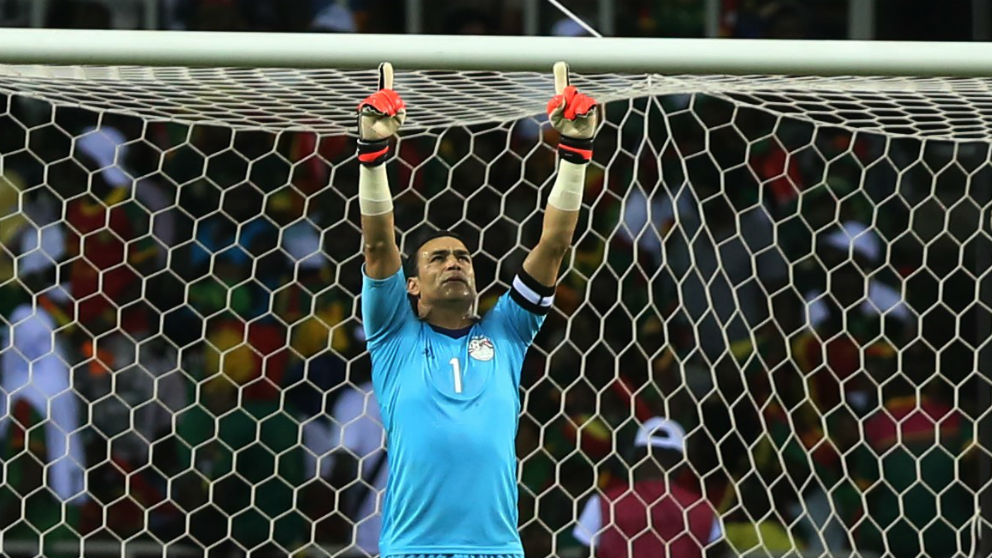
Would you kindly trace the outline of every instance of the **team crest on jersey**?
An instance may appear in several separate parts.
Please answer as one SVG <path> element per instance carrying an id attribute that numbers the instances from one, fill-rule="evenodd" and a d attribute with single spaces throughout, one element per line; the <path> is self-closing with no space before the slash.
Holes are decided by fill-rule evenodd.
<path id="1" fill-rule="evenodd" d="M 494 356 L 494 346 L 491 340 L 484 336 L 475 336 L 470 339 L 468 347 L 468 352 L 469 356 L 477 360 L 484 361 L 490 361 Z"/>

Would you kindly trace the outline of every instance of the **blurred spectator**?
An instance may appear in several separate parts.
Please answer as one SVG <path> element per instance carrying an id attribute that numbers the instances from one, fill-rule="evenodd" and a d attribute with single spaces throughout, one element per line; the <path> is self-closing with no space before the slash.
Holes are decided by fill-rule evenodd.
<path id="1" fill-rule="evenodd" d="M 172 430 L 172 414 L 182 409 L 186 402 L 186 389 L 179 370 L 178 352 L 160 337 L 149 338 L 149 331 L 136 331 L 128 336 L 118 329 L 98 338 L 98 342 L 84 342 L 81 352 L 88 360 L 83 376 L 86 382 L 78 388 L 85 392 L 95 412 L 90 423 L 105 439 L 114 439 L 112 453 L 115 458 L 132 466 L 138 467 L 148 462 L 152 443 Z M 117 397 L 106 397 L 112 393 Z"/>
<path id="2" fill-rule="evenodd" d="M 339 458 L 357 459 L 356 474 L 357 483 L 344 493 L 342 512 L 354 523 L 353 543 L 358 550 L 370 556 L 378 554 L 378 542 L 381 525 L 382 500 L 388 476 L 387 454 L 385 450 L 385 432 L 379 410 L 379 405 L 374 395 L 371 382 L 366 382 L 356 386 L 347 386 L 334 405 L 333 414 L 334 423 L 339 430 Z"/>
<path id="3" fill-rule="evenodd" d="M 695 338 L 705 357 L 713 364 L 721 359 L 731 344 L 750 338 L 752 330 L 766 319 L 769 309 L 765 303 L 764 286 L 786 276 L 786 264 L 778 252 L 768 250 L 774 243 L 774 226 L 764 208 L 736 211 L 730 201 L 720 198 L 703 205 L 699 217 L 691 211 L 680 211 L 665 246 L 663 271 L 658 280 L 667 296 L 679 303 L 679 319 L 691 324 Z M 664 218 L 667 212 L 663 205 L 657 217 Z M 651 236 L 649 229 L 643 232 L 642 238 Z M 684 191 L 678 198 L 692 195 Z"/>
<path id="4" fill-rule="evenodd" d="M 294 507 L 293 488 L 302 483 L 302 462 L 298 443 L 300 426 L 280 404 L 287 357 L 284 347 L 285 329 L 271 322 L 259 321 L 247 323 L 231 318 L 212 321 L 208 327 L 205 366 L 206 380 L 199 403 L 204 405 L 215 415 L 224 417 L 219 423 L 217 457 L 209 464 L 213 478 L 218 480 L 217 496 L 219 507 L 230 516 L 240 513 L 231 534 L 236 542 L 246 547 L 267 549 L 265 553 L 277 552 L 269 545 L 273 543 L 292 549 L 303 540 L 302 517 Z M 269 532 L 270 521 L 279 517 Z"/>
<path id="5" fill-rule="evenodd" d="M 801 163 L 777 141 L 768 139 L 756 142 L 751 151 L 751 156 L 748 163 L 758 179 L 762 182 L 770 195 L 773 209 L 786 204 L 793 202 L 805 188 L 801 170 Z"/>
<path id="6" fill-rule="evenodd" d="M 301 273 L 312 271 L 320 275 L 322 271 L 326 270 L 327 259 L 322 250 L 320 234 L 312 223 L 320 220 L 319 215 L 313 215 L 307 220 L 302 220 L 286 227 L 282 233 L 281 247 L 289 258 L 289 262 L 297 266 Z"/>
<path id="7" fill-rule="evenodd" d="M 553 36 L 568 37 L 573 37 L 590 36 L 589 32 L 573 19 L 569 18 L 563 18 L 556 21 L 551 28 L 551 33 Z"/>
<path id="8" fill-rule="evenodd" d="M 334 464 L 332 457 L 328 455 L 333 448 L 338 434 L 337 429 L 331 419 L 331 409 L 344 391 L 348 375 L 347 364 L 338 351 L 345 349 L 347 341 L 327 347 L 327 340 L 332 337 L 339 337 L 338 332 L 332 334 L 320 318 L 310 318 L 294 330 L 292 341 L 301 358 L 290 370 L 286 383 L 287 400 L 293 405 L 296 416 L 302 426 L 302 444 L 308 450 L 303 457 L 303 474 L 305 478 L 328 477 Z M 323 341 L 322 347 L 317 345 L 318 340 Z"/>
<path id="9" fill-rule="evenodd" d="M 882 247 L 877 234 L 860 223 L 850 221 L 828 228 L 821 240 L 819 254 L 829 269 L 829 292 L 824 292 L 826 285 L 805 292 L 807 329 L 793 341 L 794 353 L 799 367 L 813 378 L 813 399 L 823 412 L 843 403 L 862 414 L 870 402 L 868 393 L 872 388 L 861 374 L 865 358 L 890 356 L 903 341 L 902 336 L 913 317 L 898 290 L 873 277 L 865 281 L 865 271 L 878 267 Z"/>
<path id="10" fill-rule="evenodd" d="M 80 434 L 80 406 L 70 375 L 69 360 L 63 348 L 55 321 L 46 309 L 46 299 L 62 289 L 51 285 L 51 266 L 20 278 L 33 294 L 29 301 L 16 307 L 9 316 L 10 328 L 2 346 L 0 362 L 0 438 L 10 431 L 12 419 L 17 421 L 16 428 L 28 429 L 27 417 L 15 412 L 18 402 L 25 402 L 41 418 L 45 432 L 46 466 L 45 482 L 61 502 L 77 506 L 88 500 L 88 493 L 84 491 L 84 474 L 86 466 Z M 78 518 L 74 512 L 71 517 Z"/>
<path id="11" fill-rule="evenodd" d="M 316 13 L 308 28 L 312 31 L 323 32 L 348 33 L 353 33 L 357 31 L 357 28 L 354 16 L 346 2 L 340 1 L 334 1 Z"/>
<path id="12" fill-rule="evenodd" d="M 775 500 L 769 489 L 772 485 L 761 485 L 755 482 L 750 482 L 746 479 L 739 479 L 736 491 L 740 493 L 738 507 L 724 517 L 725 538 L 727 546 L 738 556 L 743 558 L 773 556 L 785 556 L 797 550 L 804 553 L 806 550 L 801 541 L 791 534 L 780 518 L 781 503 Z"/>
<path id="13" fill-rule="evenodd" d="M 8 434 L 15 430 L 27 432 L 31 425 L 33 412 L 43 426 L 46 469 L 43 480 L 60 502 L 72 504 L 67 510 L 70 523 L 75 526 L 79 518 L 79 506 L 87 501 L 89 494 L 84 491 L 85 458 L 80 430 L 80 407 L 70 373 L 71 356 L 64 345 L 65 310 L 61 306 L 69 300 L 69 293 L 56 283 L 58 267 L 65 255 L 65 233 L 51 197 L 44 192 L 33 195 L 23 191 L 23 181 L 16 172 L 8 172 L 0 176 L 0 205 L 3 209 L 0 219 L 0 292 L 0 315 L 3 319 L 0 330 L 0 437 L 10 441 Z M 24 450 L 29 447 L 29 435 L 22 436 Z"/>
<path id="14" fill-rule="evenodd" d="M 334 463 L 333 458 L 329 454 L 333 448 L 338 434 L 330 416 L 330 409 L 345 388 L 347 374 L 346 363 L 338 356 L 328 350 L 300 362 L 291 370 L 287 382 L 289 386 L 287 398 L 293 404 L 296 417 L 301 424 L 303 447 L 307 450 L 303 456 L 303 475 L 307 480 L 316 477 L 326 478 L 330 473 Z M 300 378 L 304 383 L 297 383 Z"/>
<path id="15" fill-rule="evenodd" d="M 71 228 L 69 242 L 72 263 L 70 284 L 78 321 L 95 333 L 118 325 L 118 310 L 139 295 L 139 275 L 154 259 L 156 247 L 144 233 L 147 225 L 147 213 L 132 201 L 131 187 L 134 181 L 121 167 L 127 152 L 124 136 L 115 127 L 86 128 L 76 142 L 76 156 L 87 172 L 64 176 L 64 180 L 90 181 L 89 193 L 69 202 L 66 219 Z"/>
<path id="16" fill-rule="evenodd" d="M 27 217 L 19 210 L 20 204 L 21 190 L 23 190 L 23 180 L 17 174 L 9 172 L 0 175 L 0 287 L 6 287 L 14 275 L 14 262 L 18 252 L 23 249 L 20 240 L 21 234 L 27 224 Z M 8 315 L 11 308 L 6 308 L 0 304 L 0 314 Z"/>
<path id="17" fill-rule="evenodd" d="M 66 238 L 65 227 L 59 216 L 58 203 L 46 192 L 38 192 L 33 196 L 25 192 L 22 178 L 14 171 L 0 176 L 0 205 L 6 204 L 6 211 L 0 221 L 0 246 L 4 247 L 0 258 L 0 283 L 5 286 L 4 296 L 0 297 L 0 315 L 9 315 L 14 306 L 24 302 L 24 292 L 16 282 L 10 280 L 16 277 L 32 277 L 36 279 L 54 274 L 56 266 L 64 260 L 66 253 Z M 46 311 L 55 319 L 57 324 L 64 325 L 67 320 L 62 304 L 68 297 L 64 290 L 49 291 L 49 300 L 58 299 L 58 304 L 46 304 Z"/>
<path id="18" fill-rule="evenodd" d="M 147 177 L 135 181 L 135 187 L 133 193 L 134 200 L 140 207 L 137 211 L 147 213 L 150 224 L 150 237 L 147 244 L 149 250 L 155 254 L 154 268 L 159 269 L 165 267 L 167 263 L 169 251 L 178 241 L 177 222 L 182 217 L 181 210 L 176 207 L 176 195 L 170 196 L 167 192 L 156 180 Z"/>
<path id="19" fill-rule="evenodd" d="M 680 425 L 669 419 L 654 417 L 644 422 L 638 429 L 633 445 L 636 450 L 632 459 L 634 483 L 609 489 L 601 496 L 594 494 L 586 503 L 573 533 L 577 540 L 595 548 L 595 555 L 607 558 L 619 558 L 627 556 L 686 557 L 699 557 L 722 537 L 721 523 L 710 505 L 702 496 L 698 484 L 679 482 L 681 464 L 685 462 L 685 433 Z"/>
<path id="20" fill-rule="evenodd" d="M 961 554 L 971 548 L 974 516 L 974 496 L 966 484 L 970 476 L 962 458 L 973 443 L 970 423 L 944 394 L 943 382 L 934 377 L 931 361 L 919 347 L 914 347 L 901 358 L 905 370 L 882 388 L 885 395 L 883 405 L 865 420 L 862 428 L 863 442 L 856 457 L 855 475 L 864 495 L 865 508 L 859 511 L 857 534 L 857 549 L 894 556 L 952 556 Z"/>
<path id="21" fill-rule="evenodd" d="M 672 227 L 677 223 L 687 221 L 682 226 L 690 229 L 692 223 L 697 223 L 699 218 L 695 202 L 688 187 L 681 189 L 674 201 L 661 184 L 662 188 L 655 188 L 649 202 L 641 187 L 632 188 L 625 199 L 622 226 L 618 231 L 618 235 L 637 245 L 642 255 L 654 266 L 660 266 L 665 258 L 662 245 Z"/>
<path id="22" fill-rule="evenodd" d="M 283 231 L 281 246 L 293 266 L 296 279 L 279 291 L 274 300 L 273 314 L 291 327 L 290 344 L 294 361 L 286 381 L 287 398 L 292 404 L 302 427 L 303 446 L 310 451 L 304 452 L 304 478 L 327 477 L 333 465 L 332 457 L 328 455 L 334 447 L 338 432 L 331 420 L 330 412 L 341 393 L 348 378 L 348 366 L 344 356 L 354 354 L 355 348 L 344 320 L 347 308 L 347 298 L 325 288 L 329 282 L 327 260 L 321 249 L 320 235 L 308 219 L 291 224 Z"/>

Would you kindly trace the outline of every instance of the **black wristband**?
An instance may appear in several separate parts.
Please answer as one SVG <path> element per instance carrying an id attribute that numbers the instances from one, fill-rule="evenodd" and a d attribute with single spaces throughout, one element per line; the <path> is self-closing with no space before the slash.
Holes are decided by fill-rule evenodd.
<path id="1" fill-rule="evenodd" d="M 358 159 L 360 163 L 366 166 L 375 166 L 385 162 L 389 155 L 389 138 L 375 141 L 358 140 L 357 145 Z"/>
<path id="2" fill-rule="evenodd" d="M 577 164 L 584 164 L 589 162 L 592 157 L 593 139 L 581 139 L 561 136 L 558 147 L 559 156 L 564 160 Z"/>

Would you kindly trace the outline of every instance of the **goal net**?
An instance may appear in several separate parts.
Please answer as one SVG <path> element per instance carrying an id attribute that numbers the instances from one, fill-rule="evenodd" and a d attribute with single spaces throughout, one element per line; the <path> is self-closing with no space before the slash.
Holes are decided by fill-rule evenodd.
<path id="1" fill-rule="evenodd" d="M 989 517 L 989 409 L 992 403 L 987 341 L 991 333 L 989 204 L 992 197 L 992 96 L 989 79 L 597 74 L 574 76 L 573 84 L 607 105 L 587 180 L 581 221 L 551 312 L 524 365 L 518 439 L 521 536 L 528 556 L 588 556 L 576 528 L 589 500 L 636 480 L 635 430 L 652 416 L 674 420 L 685 430 L 684 451 L 667 478 L 710 504 L 721 519 L 706 544 L 721 556 L 949 556 L 979 552 Z M 354 108 L 376 85 L 375 71 L 334 70 L 0 65 L 0 322 L 4 331 L 0 380 L 0 545 L 6 555 L 360 556 L 374 548 L 377 492 L 385 473 L 357 301 L 362 265 L 353 128 Z M 396 84 L 410 112 L 389 166 L 400 245 L 423 227 L 455 229 L 473 246 L 483 311 L 504 291 L 540 233 L 542 200 L 554 178 L 556 140 L 542 113 L 554 86 L 549 72 L 447 71 L 397 67 Z M 644 529 L 671 534 L 690 529 L 677 519 Z M 610 528 L 611 516 L 600 514 L 600 535 Z"/>

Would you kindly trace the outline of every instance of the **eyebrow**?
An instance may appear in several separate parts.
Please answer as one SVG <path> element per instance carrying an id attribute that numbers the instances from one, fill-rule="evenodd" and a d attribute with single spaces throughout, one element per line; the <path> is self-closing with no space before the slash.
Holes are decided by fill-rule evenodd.
<path id="1" fill-rule="evenodd" d="M 441 249 L 439 250 L 435 250 L 429 253 L 430 258 L 440 255 L 446 256 L 453 253 L 456 257 L 465 256 L 471 256 L 467 250 L 458 249 L 453 251 L 449 250 Z"/>

